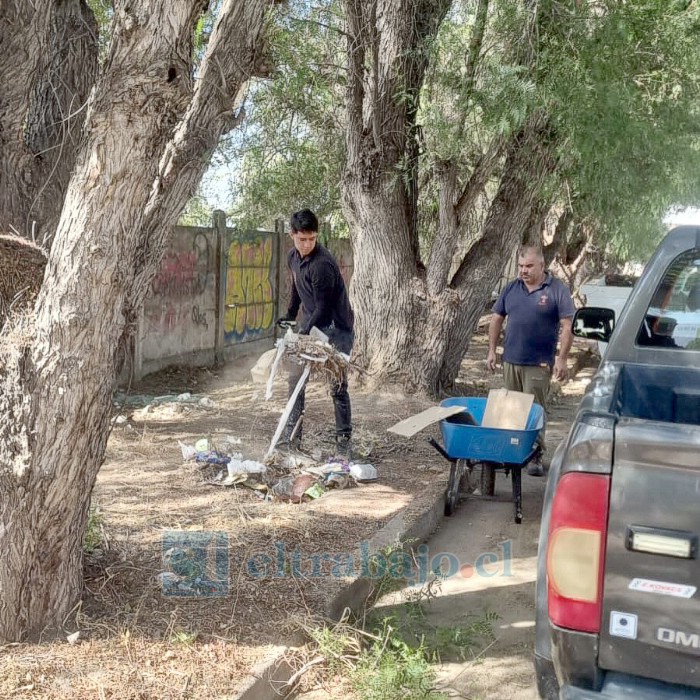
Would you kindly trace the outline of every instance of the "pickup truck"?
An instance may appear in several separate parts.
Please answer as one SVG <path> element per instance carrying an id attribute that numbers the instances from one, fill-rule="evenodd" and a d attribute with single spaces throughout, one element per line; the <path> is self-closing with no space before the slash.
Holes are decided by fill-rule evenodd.
<path id="1" fill-rule="evenodd" d="M 570 432 L 553 457 L 548 476 L 539 541 L 536 604 L 535 667 L 540 698 L 570 700 L 700 698 L 700 302 L 700 286 L 700 227 L 680 227 L 666 234 L 634 288 L 618 322 L 610 308 L 580 308 L 573 321 L 574 335 L 609 343 L 600 364 L 582 400 Z"/>

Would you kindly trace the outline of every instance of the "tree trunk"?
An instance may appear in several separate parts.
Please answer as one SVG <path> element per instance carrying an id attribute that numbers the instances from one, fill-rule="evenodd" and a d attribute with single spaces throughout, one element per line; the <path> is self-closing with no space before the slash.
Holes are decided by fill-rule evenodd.
<path id="1" fill-rule="evenodd" d="M 555 167 L 547 121 L 543 115 L 535 114 L 521 133 L 514 136 L 506 150 L 506 159 L 499 188 L 493 201 L 481 236 L 469 250 L 449 285 L 432 294 L 424 277 L 418 274 L 409 256 L 402 255 L 401 234 L 404 225 L 397 211 L 388 209 L 386 199 L 371 197 L 361 190 L 352 193 L 351 201 L 362 204 L 354 212 L 351 226 L 357 233 L 353 282 L 353 301 L 362 331 L 358 348 L 358 359 L 365 362 L 372 383 L 393 382 L 436 395 L 452 387 L 472 335 L 508 260 L 529 230 L 539 202 L 538 195 L 542 185 Z"/>
<path id="2" fill-rule="evenodd" d="M 449 330 L 446 350 L 439 369 L 437 386 L 444 390 L 452 387 L 458 374 L 461 361 L 468 348 L 480 317 L 489 306 L 495 283 L 501 276 L 508 261 L 531 229 L 533 218 L 540 215 L 539 196 L 542 186 L 554 170 L 556 162 L 553 156 L 553 145 L 546 116 L 538 113 L 532 115 L 522 132 L 516 135 L 508 147 L 504 172 L 495 198 L 491 205 L 481 238 L 471 247 L 450 283 L 459 293 L 459 312 Z"/>
<path id="3" fill-rule="evenodd" d="M 546 114 L 534 113 L 512 138 L 495 137 L 459 194 L 456 164 L 448 161 L 433 166 L 440 189 L 440 221 L 427 266 L 416 260 L 415 217 L 410 216 L 415 179 L 410 141 L 431 42 L 450 6 L 450 2 L 387 0 L 346 0 L 348 51 L 347 116 L 346 135 L 347 159 L 342 190 L 344 208 L 354 247 L 354 269 L 351 291 L 358 329 L 355 353 L 368 370 L 371 383 L 395 383 L 434 394 L 453 383 L 475 326 L 513 250 L 546 213 L 545 207 L 537 208 L 541 186 L 554 168 Z M 481 237 L 469 250 L 451 281 L 449 276 L 460 240 L 464 237 L 475 202 L 505 157 L 499 188 L 490 208 Z M 537 0 L 525 0 L 528 7 L 520 42 L 512 50 L 515 63 L 527 69 L 533 62 L 539 18 Z M 488 17 L 488 1 L 479 0 L 467 61 L 467 86 L 472 90 Z"/>
<path id="4" fill-rule="evenodd" d="M 0 75 L 0 182 L 0 232 L 16 231 L 20 236 L 42 238 L 53 234 L 76 156 L 80 135 L 86 112 L 85 104 L 96 77 L 98 68 L 98 30 L 94 15 L 84 0 L 47 1 L 3 0 L 0 10 L 0 50 L 7 60 Z"/>
<path id="5" fill-rule="evenodd" d="M 427 314 L 423 263 L 419 259 L 415 209 L 416 177 L 414 140 L 419 93 L 428 63 L 430 44 L 451 4 L 448 0 L 346 0 L 348 71 L 346 110 L 346 136 L 347 158 L 343 182 L 343 206 L 352 236 L 355 263 L 351 291 L 358 331 L 355 353 L 365 361 L 373 381 L 381 382 L 400 375 L 406 384 L 419 386 L 423 383 L 417 372 L 417 361 L 406 363 L 417 352 L 416 339 Z"/>
<path id="6" fill-rule="evenodd" d="M 3 495 L 0 526 L 0 640 L 18 640 L 39 635 L 46 628 L 59 628 L 79 597 L 82 581 L 82 542 L 91 491 L 104 454 L 110 427 L 111 400 L 118 342 L 125 331 L 134 299 L 140 299 L 157 268 L 161 232 L 174 222 L 190 194 L 180 171 L 188 165 L 164 156 L 188 105 L 192 105 L 192 42 L 195 23 L 207 4 L 201 0 L 133 0 L 116 6 L 112 41 L 105 71 L 88 104 L 85 135 L 67 193 L 35 315 L 15 324 L 0 340 L 0 410 L 5 418 L 0 426 L 0 491 Z M 217 65 L 216 89 L 226 92 L 230 106 L 253 68 L 255 52 L 269 0 L 225 1 L 220 13 L 231 33 L 222 46 L 239 45 L 234 64 L 210 50 L 206 57 Z M 203 144 L 209 144 L 231 120 L 213 116 L 217 103 L 194 111 Z M 161 211 L 161 226 L 149 229 L 155 240 L 144 238 L 141 228 L 161 194 L 177 181 L 181 186 Z M 207 160 L 206 146 L 189 151 L 191 157 Z"/>

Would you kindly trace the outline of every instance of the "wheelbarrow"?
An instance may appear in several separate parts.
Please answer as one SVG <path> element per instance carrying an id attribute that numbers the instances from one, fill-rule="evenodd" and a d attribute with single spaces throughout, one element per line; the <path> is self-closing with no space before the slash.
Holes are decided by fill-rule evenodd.
<path id="1" fill-rule="evenodd" d="M 515 523 L 521 524 L 522 520 L 522 469 L 542 451 L 535 443 L 544 423 L 544 409 L 538 404 L 532 404 L 525 429 L 520 431 L 495 428 L 488 428 L 480 426 L 488 399 L 479 397 L 457 397 L 442 401 L 440 405 L 444 407 L 462 406 L 467 410 L 439 421 L 444 445 L 431 438 L 429 442 L 451 465 L 446 497 L 445 513 L 449 516 L 455 511 L 461 495 L 460 484 L 465 474 L 480 470 L 480 490 L 482 496 L 491 497 L 495 496 L 495 475 L 498 470 L 504 470 L 506 474 L 511 476 Z"/>

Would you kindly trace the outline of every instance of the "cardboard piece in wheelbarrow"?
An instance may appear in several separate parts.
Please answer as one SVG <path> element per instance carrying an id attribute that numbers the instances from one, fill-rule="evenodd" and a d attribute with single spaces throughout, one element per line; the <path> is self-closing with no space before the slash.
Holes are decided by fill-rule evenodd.
<path id="1" fill-rule="evenodd" d="M 522 431 L 526 428 L 534 398 L 532 394 L 525 393 L 503 389 L 489 390 L 489 394 L 480 427 Z"/>
<path id="2" fill-rule="evenodd" d="M 480 427 L 497 428 L 511 430 L 525 430 L 531 408 L 534 399 L 533 395 L 504 389 L 490 390 Z M 405 437 L 411 437 L 430 425 L 451 416 L 465 411 L 466 406 L 434 406 L 399 422 L 389 428 L 388 431 Z"/>
<path id="3" fill-rule="evenodd" d="M 463 406 L 452 406 L 446 407 L 434 406 L 399 422 L 389 428 L 388 431 L 405 437 L 409 437 L 414 435 L 422 430 L 429 425 L 455 414 L 463 412 L 466 408 Z"/>

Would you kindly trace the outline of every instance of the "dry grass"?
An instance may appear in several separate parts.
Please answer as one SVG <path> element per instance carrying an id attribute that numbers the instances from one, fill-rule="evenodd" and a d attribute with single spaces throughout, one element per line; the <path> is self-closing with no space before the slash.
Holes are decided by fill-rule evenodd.
<path id="1" fill-rule="evenodd" d="M 439 459 L 424 442 L 407 444 L 384 430 L 412 410 L 423 410 L 427 401 L 389 394 L 353 394 L 357 451 L 378 466 L 380 482 L 327 494 L 318 500 L 299 504 L 265 501 L 252 488 L 215 486 L 210 483 L 222 467 L 183 462 L 178 440 L 190 444 L 205 436 L 216 442 L 227 436 L 240 437 L 245 458 L 262 459 L 286 399 L 286 378 L 279 377 L 273 401 L 264 402 L 260 386 L 207 371 L 165 372 L 132 389 L 132 393 L 156 396 L 187 391 L 213 399 L 214 406 L 166 403 L 146 412 L 126 403 L 115 406 L 115 414 L 128 417 L 115 424 L 93 496 L 93 505 L 99 508 L 105 537 L 85 564 L 85 589 L 82 602 L 66 622 L 65 634 L 80 631 L 80 642 L 73 645 L 64 640 L 0 649 L 0 697 L 35 698 L 223 698 L 231 696 L 245 674 L 276 645 L 294 638 L 299 628 L 290 626 L 291 617 L 323 614 L 331 594 L 341 586 L 346 569 L 337 567 L 323 555 L 356 555 L 357 544 L 372 537 L 389 519 L 421 497 L 427 497 L 426 484 L 440 491 L 442 474 L 427 475 L 417 467 Z M 165 594 L 157 576 L 168 569 L 164 539 L 171 533 L 226 533 L 229 593 L 213 597 L 178 597 Z M 313 381 L 308 388 L 304 443 L 329 455 L 334 447 L 332 404 L 325 381 Z M 270 565 L 261 577 L 249 564 L 269 557 Z M 293 570 L 291 555 L 297 552 L 301 566 Z"/>

